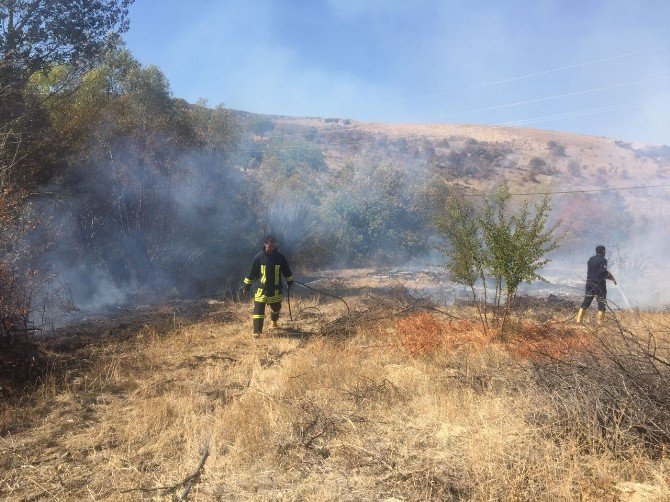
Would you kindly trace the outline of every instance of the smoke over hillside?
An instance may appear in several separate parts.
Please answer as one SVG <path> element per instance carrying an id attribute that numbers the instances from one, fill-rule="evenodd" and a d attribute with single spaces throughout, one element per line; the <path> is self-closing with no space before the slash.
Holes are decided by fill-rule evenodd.
<path id="1" fill-rule="evenodd" d="M 322 268 L 400 265 L 430 256 L 427 263 L 440 263 L 435 247 L 440 241 L 431 219 L 440 209 L 440 186 L 458 187 L 465 194 L 484 194 L 505 179 L 517 193 L 588 191 L 553 195 L 553 217 L 562 220 L 563 243 L 550 266 L 551 275 L 566 283 L 579 284 L 585 273 L 585 263 L 597 243 L 608 246 L 611 269 L 632 300 L 640 305 L 658 305 L 669 301 L 658 287 L 667 277 L 667 225 L 663 216 L 669 196 L 667 188 L 588 192 L 605 188 L 663 184 L 670 159 L 665 149 L 649 150 L 618 145 L 603 139 L 538 131 L 462 126 L 396 126 L 327 119 L 296 119 L 258 116 L 236 112 L 230 116 L 237 134 L 236 145 L 224 153 L 210 148 L 177 148 L 166 138 L 156 134 L 150 157 L 133 141 L 118 142 L 110 148 L 99 148 L 83 162 L 78 162 L 50 188 L 32 209 L 52 222 L 30 237 L 33 241 L 50 242 L 40 260 L 57 279 L 51 285 L 68 291 L 78 308 L 95 311 L 116 305 L 152 302 L 177 297 L 226 294 L 236 289 L 264 233 L 273 232 L 298 272 L 313 272 Z"/>

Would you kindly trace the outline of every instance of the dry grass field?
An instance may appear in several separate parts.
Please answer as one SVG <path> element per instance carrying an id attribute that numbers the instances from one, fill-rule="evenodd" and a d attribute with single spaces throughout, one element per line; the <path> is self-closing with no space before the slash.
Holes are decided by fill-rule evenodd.
<path id="1" fill-rule="evenodd" d="M 109 326 L 43 343 L 51 367 L 36 387 L 7 395 L 0 409 L 0 497 L 4 500 L 278 500 L 286 501 L 435 500 L 517 501 L 600 500 L 619 501 L 670 500 L 670 460 L 665 449 L 670 442 L 670 407 L 667 396 L 669 315 L 655 313 L 629 313 L 600 327 L 577 328 L 559 311 L 551 322 L 517 321 L 509 334 L 484 333 L 467 307 L 440 312 L 409 297 L 347 297 L 353 312 L 350 320 L 340 302 L 298 300 L 292 304 L 295 321 L 290 322 L 285 308 L 280 328 L 255 341 L 251 336 L 248 305 L 210 301 L 194 320 L 177 317 L 159 327 L 148 322 L 120 331 Z"/>

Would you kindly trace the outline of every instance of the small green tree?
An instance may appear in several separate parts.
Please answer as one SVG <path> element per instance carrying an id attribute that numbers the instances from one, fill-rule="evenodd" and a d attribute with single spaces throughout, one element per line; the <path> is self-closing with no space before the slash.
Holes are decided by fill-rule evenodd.
<path id="1" fill-rule="evenodd" d="M 276 126 L 274 122 L 269 118 L 265 118 L 261 117 L 254 121 L 251 125 L 251 130 L 259 136 L 263 138 L 265 134 L 270 132 L 274 130 Z"/>
<path id="2" fill-rule="evenodd" d="M 486 260 L 481 233 L 477 220 L 475 206 L 468 200 L 451 195 L 445 201 L 445 217 L 436 218 L 436 224 L 438 228 L 448 239 L 447 244 L 439 249 L 450 259 L 445 265 L 451 277 L 455 282 L 467 286 L 471 292 L 485 331 L 487 327 L 487 312 L 486 289 L 484 288 L 484 297 L 482 302 L 477 301 L 476 287 L 478 282 L 485 284 L 486 280 L 485 266 Z"/>
<path id="3" fill-rule="evenodd" d="M 519 209 L 514 210 L 510 203 L 512 196 L 504 182 L 492 197 L 484 197 L 478 206 L 465 198 L 450 194 L 445 203 L 445 215 L 436 218 L 436 225 L 448 241 L 442 251 L 448 259 L 446 266 L 454 280 L 469 287 L 481 318 L 485 331 L 488 324 L 488 288 L 492 281 L 494 286 L 493 309 L 493 321 L 503 332 L 510 313 L 511 307 L 522 282 L 530 283 L 536 280 L 543 280 L 538 271 L 549 262 L 547 254 L 558 248 L 560 237 L 555 236 L 559 222 L 549 225 L 548 220 L 551 209 L 550 198 L 547 194 L 531 209 L 528 201 L 524 201 Z M 476 284 L 481 284 L 481 298 L 477 291 Z"/>

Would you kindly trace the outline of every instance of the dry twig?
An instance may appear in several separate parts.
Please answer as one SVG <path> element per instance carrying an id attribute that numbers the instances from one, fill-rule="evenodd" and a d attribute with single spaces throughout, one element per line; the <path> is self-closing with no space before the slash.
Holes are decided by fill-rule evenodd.
<path id="1" fill-rule="evenodd" d="M 135 488 L 124 490 L 120 493 L 143 492 L 154 492 L 161 491 L 167 494 L 173 494 L 183 487 L 184 489 L 181 494 L 177 496 L 178 500 L 186 500 L 192 488 L 199 480 L 202 474 L 204 467 L 204 465 L 209 455 L 209 439 L 207 439 L 203 452 L 195 472 L 180 482 L 174 485 L 166 487 L 146 488 Z"/>

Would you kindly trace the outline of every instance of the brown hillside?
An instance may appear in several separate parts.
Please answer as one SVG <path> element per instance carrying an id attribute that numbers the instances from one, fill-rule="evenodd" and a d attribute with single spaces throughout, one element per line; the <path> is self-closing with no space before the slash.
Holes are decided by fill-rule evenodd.
<path id="1" fill-rule="evenodd" d="M 242 124 L 272 123 L 272 131 L 257 135 L 254 140 L 261 146 L 273 138 L 281 137 L 287 144 L 297 141 L 312 145 L 321 151 L 329 168 L 337 170 L 361 155 L 397 163 L 424 176 L 434 176 L 473 190 L 488 191 L 502 180 L 507 180 L 515 191 L 524 193 L 611 189 L 610 195 L 618 196 L 635 221 L 642 224 L 663 219 L 664 209 L 670 199 L 670 188 L 615 190 L 619 188 L 655 185 L 670 185 L 670 147 L 628 143 L 603 137 L 529 128 L 459 124 L 397 124 L 371 123 L 339 118 L 304 118 L 259 115 L 236 112 Z"/>

